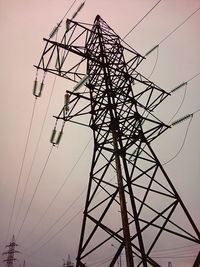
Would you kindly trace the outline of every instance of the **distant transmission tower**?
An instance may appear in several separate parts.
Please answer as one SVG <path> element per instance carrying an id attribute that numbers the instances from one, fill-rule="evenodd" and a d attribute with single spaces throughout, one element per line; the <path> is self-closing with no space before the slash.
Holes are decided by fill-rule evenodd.
<path id="1" fill-rule="evenodd" d="M 46 43 L 42 56 L 36 68 L 52 73 L 77 83 L 72 91 L 67 90 L 65 104 L 57 118 L 67 122 L 71 122 L 90 127 L 93 133 L 94 147 L 83 219 L 76 265 L 78 267 L 85 267 L 87 263 L 91 262 L 97 259 L 103 259 L 108 253 L 110 245 L 114 243 L 116 250 L 114 255 L 104 266 L 114 267 L 123 249 L 127 267 L 140 266 L 161 266 L 153 256 L 154 251 L 164 243 L 173 244 L 172 239 L 182 239 L 200 244 L 200 234 L 193 220 L 152 148 L 152 142 L 169 127 L 155 116 L 154 112 L 158 106 L 169 94 L 164 91 L 135 70 L 144 58 L 123 41 L 105 22 L 101 17 L 97 16 L 93 25 L 86 24 L 68 20 L 66 24 L 67 28 L 61 42 L 44 39 Z M 58 143 L 53 141 L 56 134 L 55 130 L 51 139 L 53 143 Z M 80 88 L 83 84 L 87 86 L 82 92 Z"/>
<path id="2" fill-rule="evenodd" d="M 74 265 L 71 260 L 70 255 L 68 255 L 68 258 L 66 262 L 63 258 L 63 267 L 74 267 Z"/>
<path id="3" fill-rule="evenodd" d="M 9 267 L 13 267 L 14 265 L 14 261 L 16 260 L 15 255 L 15 253 L 19 253 L 20 252 L 16 250 L 15 247 L 19 245 L 17 244 L 16 244 L 14 235 L 13 234 L 12 240 L 9 245 L 5 246 L 8 248 L 8 251 L 5 252 L 1 255 L 7 255 L 7 259 L 6 259 L 3 261 L 7 264 L 4 266 Z"/>

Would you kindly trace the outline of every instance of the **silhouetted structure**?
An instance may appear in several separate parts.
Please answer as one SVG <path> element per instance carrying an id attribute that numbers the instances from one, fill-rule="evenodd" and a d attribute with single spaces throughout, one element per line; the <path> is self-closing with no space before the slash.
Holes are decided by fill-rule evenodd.
<path id="1" fill-rule="evenodd" d="M 6 262 L 6 267 L 13 267 L 14 265 L 15 260 L 16 262 L 15 253 L 19 253 L 20 252 L 15 249 L 18 244 L 16 244 L 14 234 L 12 238 L 12 239 L 9 245 L 5 246 L 8 248 L 8 251 L 5 252 L 1 255 L 7 255 L 7 259 L 4 260 L 5 264 Z"/>
<path id="2" fill-rule="evenodd" d="M 71 261 L 70 255 L 68 255 L 68 258 L 66 262 L 64 258 L 63 260 L 63 267 L 74 267 L 74 265 Z"/>
<path id="3" fill-rule="evenodd" d="M 169 127 L 155 117 L 155 109 L 169 94 L 135 70 L 142 60 L 142 56 L 124 42 L 105 22 L 101 17 L 97 16 L 93 25 L 86 24 L 68 20 L 65 34 L 60 42 L 45 39 L 46 45 L 37 68 L 54 74 L 77 83 L 73 91 L 67 90 L 65 105 L 56 119 L 71 122 L 90 127 L 93 133 L 94 147 L 85 206 L 76 266 L 84 267 L 94 253 L 96 258 L 102 258 L 113 240 L 117 249 L 116 254 L 106 264 L 110 267 L 114 266 L 120 254 L 124 248 L 127 267 L 134 267 L 133 256 L 137 259 L 135 266 L 160 266 L 152 254 L 161 243 L 171 238 L 182 238 L 191 242 L 200 243 L 200 234 L 188 211 L 152 148 L 152 142 Z M 86 90 L 78 92 L 82 84 L 86 84 Z"/>

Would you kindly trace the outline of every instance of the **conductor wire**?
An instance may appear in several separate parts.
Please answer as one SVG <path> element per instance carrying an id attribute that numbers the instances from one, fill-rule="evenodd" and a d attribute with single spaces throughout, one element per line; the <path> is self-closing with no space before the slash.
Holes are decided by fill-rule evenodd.
<path id="1" fill-rule="evenodd" d="M 23 200 L 24 202 L 24 199 L 28 184 L 29 184 L 32 170 L 35 162 L 39 147 L 39 146 L 41 139 L 44 128 L 45 123 L 47 118 L 47 116 L 53 93 L 55 86 L 56 78 L 58 77 L 55 77 L 53 83 L 53 84 L 50 95 L 46 110 L 42 125 L 39 136 L 34 153 L 33 157 L 29 171 L 26 182 L 24 188 L 21 201 L 20 202 L 20 203 L 17 214 L 15 221 L 15 223 L 13 228 L 15 229 L 16 224 L 21 211 Z"/>
<path id="2" fill-rule="evenodd" d="M 40 224 L 50 208 L 53 204 L 57 198 L 61 191 L 71 175 L 77 165 L 82 157 L 91 141 L 91 138 L 84 148 L 79 157 L 72 168 L 62 184 L 61 185 L 54 196 L 52 200 L 49 204 L 47 208 L 45 210 L 41 217 L 37 223 L 33 228 L 29 234 L 26 236 L 28 237 L 31 235 Z M 25 238 L 26 240 L 26 237 Z"/>
<path id="3" fill-rule="evenodd" d="M 27 218 L 31 207 L 35 196 L 38 189 L 39 185 L 41 181 L 45 170 L 51 154 L 52 152 L 52 150 L 54 146 L 52 145 L 46 160 L 45 164 L 43 168 L 40 176 L 36 186 L 33 194 L 31 200 L 27 209 L 21 225 L 17 234 L 17 239 L 18 239 L 22 229 Z"/>
<path id="4" fill-rule="evenodd" d="M 137 24 L 136 22 L 136 25 L 123 37 L 123 41 L 137 26 L 152 12 L 152 11 L 162 0 L 160 0 L 145 14 L 138 22 Z"/>
<path id="5" fill-rule="evenodd" d="M 175 32 L 183 25 L 194 15 L 200 10 L 200 7 L 196 10 L 189 16 L 180 24 L 171 32 L 164 38 L 160 41 L 158 45 L 162 44 L 167 39 Z"/>
<path id="6" fill-rule="evenodd" d="M 40 249 L 46 245 L 53 239 L 61 232 L 75 219 L 82 211 L 82 209 L 78 211 L 70 220 L 66 222 L 66 224 L 53 235 L 44 243 L 38 248 L 29 255 L 28 257 L 30 257 L 35 254 L 39 251 L 40 251 Z"/>
<path id="7" fill-rule="evenodd" d="M 189 123 L 188 123 L 185 134 L 183 140 L 182 144 L 178 151 L 171 159 L 166 162 L 162 164 L 163 166 L 171 162 L 172 161 L 179 155 L 183 148 L 186 141 L 186 140 L 188 133 L 192 120 L 193 117 L 190 117 Z"/>
<path id="8" fill-rule="evenodd" d="M 22 173 L 24 165 L 26 155 L 27 151 L 27 149 L 30 137 L 32 125 L 33 124 L 33 120 L 35 112 L 36 104 L 37 97 L 35 97 L 35 98 L 32 111 L 31 118 L 29 126 L 29 128 L 26 141 L 25 147 L 22 160 L 19 174 L 18 179 L 17 185 L 16 189 L 13 203 L 12 207 L 11 216 L 10 215 L 8 230 L 6 236 L 6 240 L 5 242 L 7 243 L 10 230 L 15 208 L 17 196 L 18 195 L 19 187 L 21 180 Z"/>

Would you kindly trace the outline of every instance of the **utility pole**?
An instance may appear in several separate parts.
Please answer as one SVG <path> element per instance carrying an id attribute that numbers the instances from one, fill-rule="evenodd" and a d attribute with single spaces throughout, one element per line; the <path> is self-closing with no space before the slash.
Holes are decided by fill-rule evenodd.
<path id="1" fill-rule="evenodd" d="M 159 263 L 154 259 L 152 254 L 166 238 L 182 238 L 194 243 L 200 244 L 200 233 L 174 186 L 152 148 L 152 142 L 160 136 L 168 127 L 155 114 L 156 109 L 169 94 L 135 70 L 144 58 L 121 39 L 98 14 L 92 26 L 84 23 L 68 20 L 68 27 L 60 42 L 44 39 L 46 44 L 39 63 L 36 67 L 37 71 L 42 70 L 64 78 L 77 84 L 74 89 L 66 91 L 67 101 L 56 118 L 57 121 L 70 122 L 89 127 L 93 134 L 94 147 L 80 237 L 76 267 L 86 267 L 85 262 L 89 262 L 92 255 L 101 258 L 107 252 L 107 248 L 113 240 L 117 247 L 116 253 L 106 266 L 113 267 L 119 258 L 124 248 L 127 267 L 135 267 L 133 260 L 135 255 L 138 260 L 137 266 L 145 267 L 149 266 L 160 267 Z M 177 221 L 179 212 L 183 213 L 184 223 Z M 82 92 L 80 88 L 84 83 L 87 88 Z M 185 221 L 190 226 L 185 228 Z M 71 59 L 74 55 L 73 66 Z M 120 208 L 120 219 L 118 214 Z"/>
<path id="2" fill-rule="evenodd" d="M 21 253 L 15 249 L 18 244 L 16 244 L 14 234 L 12 238 L 12 239 L 9 245 L 6 245 L 6 246 L 8 249 L 9 250 L 5 252 L 1 255 L 7 255 L 7 259 L 6 259 L 3 261 L 7 264 L 4 266 L 9 267 L 13 267 L 14 265 L 14 261 L 16 261 L 15 254 L 16 253 Z"/>

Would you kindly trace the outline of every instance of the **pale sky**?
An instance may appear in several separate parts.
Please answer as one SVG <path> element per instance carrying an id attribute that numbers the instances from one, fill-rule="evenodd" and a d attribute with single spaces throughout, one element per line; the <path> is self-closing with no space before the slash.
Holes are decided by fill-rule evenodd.
<path id="1" fill-rule="evenodd" d="M 1 64 L 1 90 L 0 107 L 1 129 L 0 184 L 0 207 L 2 216 L 0 222 L 0 254 L 5 251 L 6 239 L 10 217 L 18 180 L 20 175 L 20 181 L 14 213 L 9 233 L 9 241 L 14 233 L 17 237 L 18 249 L 21 253 L 17 255 L 19 262 L 26 260 L 27 266 L 32 267 L 40 266 L 57 267 L 62 265 L 62 259 L 70 255 L 74 263 L 76 259 L 82 219 L 82 212 L 84 205 L 92 152 L 91 131 L 80 126 L 69 124 L 65 126 L 64 134 L 59 147 L 54 149 L 43 173 L 43 169 L 51 146 L 49 141 L 55 122 L 53 115 L 57 115 L 63 105 L 65 89 L 71 90 L 72 83 L 57 77 L 50 102 L 49 101 L 54 81 L 54 75 L 47 75 L 42 96 L 37 102 L 21 176 L 20 171 L 29 128 L 34 101 L 32 90 L 36 72 L 33 64 L 37 65 L 44 47 L 43 37 L 47 38 L 51 31 L 63 17 L 73 1 L 65 0 L 0 0 Z M 168 92 L 178 85 L 189 80 L 200 72 L 200 56 L 199 52 L 200 42 L 200 10 L 160 45 L 158 59 L 155 69 L 150 79 L 162 88 Z M 199 119 L 200 113 L 196 112 L 192 120 L 185 143 L 180 153 L 175 159 L 164 167 L 198 227 L 200 227 L 199 197 L 200 151 L 200 144 L 198 139 L 200 135 Z M 200 7 L 200 0 L 162 0 L 156 8 L 128 36 L 125 40 L 137 51 L 143 55 L 161 41 L 191 14 Z M 87 0 L 84 7 L 75 19 L 88 23 L 92 23 L 98 13 L 119 36 L 124 37 L 143 16 L 156 4 L 156 0 Z M 170 260 L 174 267 L 191 267 L 199 247 L 181 240 L 170 245 L 176 250 L 166 250 L 165 243 L 155 255 L 160 264 L 164 267 Z M 162 163 L 171 159 L 179 150 L 183 142 L 188 123 L 185 122 L 170 129 L 155 141 L 154 149 Z M 200 109 L 199 75 L 188 83 L 184 102 L 174 120 Z M 184 87 L 172 95 L 158 107 L 156 114 L 163 122 L 168 123 L 179 107 L 184 95 Z M 144 60 L 139 69 L 144 76 L 148 77 L 152 70 L 156 60 L 156 50 Z M 108 266 L 99 263 L 113 254 L 114 247 L 110 244 L 104 258 L 92 258 L 87 266 Z M 19 234 L 23 219 L 39 179 L 41 180 L 26 219 Z M 29 177 L 31 165 L 46 111 L 47 115 L 33 166 Z M 41 218 L 62 184 L 64 185 L 55 201 L 41 221 Z M 20 214 L 16 217 L 26 181 L 30 178 L 25 193 Z M 71 18 L 82 1 L 78 0 L 66 17 Z M 126 264 L 122 253 L 122 263 Z M 64 214 L 59 222 L 55 223 L 60 217 Z M 5 266 L 1 261 L 0 266 Z"/>

